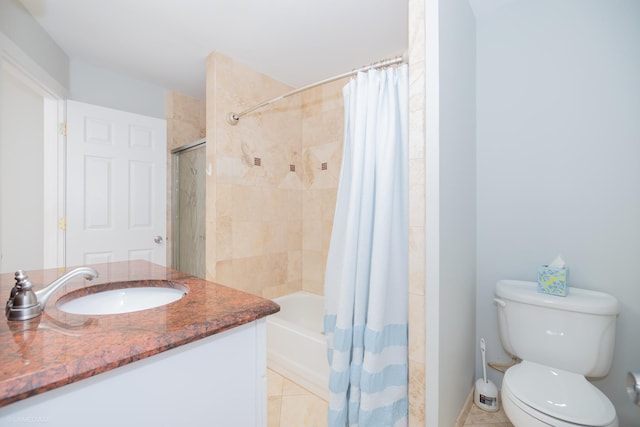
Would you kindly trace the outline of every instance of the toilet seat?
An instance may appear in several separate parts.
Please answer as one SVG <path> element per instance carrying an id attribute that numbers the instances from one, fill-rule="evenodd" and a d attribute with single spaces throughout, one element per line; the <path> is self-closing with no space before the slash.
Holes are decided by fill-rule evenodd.
<path id="1" fill-rule="evenodd" d="M 503 392 L 518 408 L 539 420 L 555 426 L 607 426 L 618 425 L 614 406 L 604 394 L 581 375 L 549 367 L 532 362 L 524 361 L 519 364 L 508 369 L 503 380 Z"/>

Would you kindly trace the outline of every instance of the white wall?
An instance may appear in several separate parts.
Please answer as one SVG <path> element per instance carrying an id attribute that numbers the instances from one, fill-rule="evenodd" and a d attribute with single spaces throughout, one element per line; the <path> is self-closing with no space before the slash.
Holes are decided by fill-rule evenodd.
<path id="1" fill-rule="evenodd" d="M 69 61 L 66 54 L 34 19 L 18 0 L 1 0 L 0 5 L 0 36 L 4 35 L 14 43 L 39 67 L 46 71 L 61 87 L 65 88 L 69 86 Z"/>
<path id="2" fill-rule="evenodd" d="M 55 82 L 60 88 L 51 86 L 60 96 L 66 96 L 69 91 L 69 98 L 79 101 L 158 118 L 165 118 L 165 108 L 164 103 L 165 89 L 141 80 L 81 61 L 76 58 L 69 58 L 66 54 L 17 0 L 1 0 L 0 5 L 0 50 L 9 51 L 9 55 L 28 67 L 30 73 L 43 83 Z"/>
<path id="3" fill-rule="evenodd" d="M 72 58 L 70 62 L 70 98 L 77 101 L 92 104 L 143 115 L 164 119 L 166 114 L 164 102 L 165 98 L 165 89 L 142 80 L 118 73 Z"/>
<path id="4" fill-rule="evenodd" d="M 14 272 L 19 269 L 42 269 L 44 265 L 44 226 L 43 185 L 44 181 L 43 162 L 44 98 L 1 67 L 0 68 L 0 159 L 0 219 L 0 273 Z"/>
<path id="5" fill-rule="evenodd" d="M 607 378 L 596 383 L 615 404 L 622 426 L 640 425 L 640 410 L 627 399 L 624 389 L 626 371 L 640 369 L 640 344 L 637 331 L 640 319 L 640 4 L 637 0 L 522 0 L 485 3 L 496 5 L 477 21 L 477 262 L 477 337 L 487 337 L 489 360 L 507 360 L 497 336 L 496 310 L 492 303 L 492 291 L 497 280 L 503 278 L 536 280 L 536 266 L 550 261 L 560 252 L 569 264 L 571 285 L 608 292 L 617 297 L 622 305 L 612 370 Z M 491 380 L 501 383 L 501 374 L 492 373 Z"/>
<path id="6" fill-rule="evenodd" d="M 476 233 L 475 180 L 475 38 L 474 17 L 466 0 L 441 0 L 436 4 L 426 1 L 426 64 L 427 86 L 426 130 L 427 184 L 426 220 L 427 264 L 426 300 L 427 322 L 426 425 L 453 426 L 474 381 L 474 350 Z M 437 82 L 433 81 L 433 71 L 437 66 L 438 72 Z M 433 46 L 431 39 L 438 37 L 437 46 Z M 433 22 L 433 13 L 437 13 L 437 22 Z M 432 163 L 435 156 L 437 164 Z"/>

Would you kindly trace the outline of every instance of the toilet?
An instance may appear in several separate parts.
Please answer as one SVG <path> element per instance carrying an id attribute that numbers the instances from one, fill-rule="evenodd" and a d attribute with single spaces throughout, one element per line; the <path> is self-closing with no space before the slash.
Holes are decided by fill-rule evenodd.
<path id="1" fill-rule="evenodd" d="M 501 392 L 502 405 L 507 416 L 516 427 L 617 427 L 618 423 L 615 408 L 609 399 L 586 378 L 604 377 L 608 372 L 611 365 L 615 338 L 616 319 L 621 307 L 616 298 L 605 293 L 570 287 L 567 297 L 562 297 L 539 293 L 535 282 L 501 280 L 496 285 L 494 295 L 498 313 L 498 323 L 501 342 L 506 352 L 523 360 L 505 371 Z"/>

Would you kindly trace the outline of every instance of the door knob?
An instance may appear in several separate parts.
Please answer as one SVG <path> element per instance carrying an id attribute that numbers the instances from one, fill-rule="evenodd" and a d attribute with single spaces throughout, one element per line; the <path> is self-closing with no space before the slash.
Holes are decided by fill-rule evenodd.
<path id="1" fill-rule="evenodd" d="M 628 372 L 627 377 L 627 392 L 629 397 L 636 405 L 640 406 L 640 373 L 634 372 Z"/>
<path id="2" fill-rule="evenodd" d="M 154 237 L 154 242 L 157 244 L 162 244 L 164 240 L 163 237 L 158 235 Z"/>

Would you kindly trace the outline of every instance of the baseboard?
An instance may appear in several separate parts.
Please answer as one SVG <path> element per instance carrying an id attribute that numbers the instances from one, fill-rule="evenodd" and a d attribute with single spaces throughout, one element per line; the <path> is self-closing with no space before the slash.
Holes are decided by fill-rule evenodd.
<path id="1" fill-rule="evenodd" d="M 457 419 L 454 427 L 463 427 L 465 423 L 467 417 L 473 405 L 474 387 L 472 386 L 471 390 Z"/>

